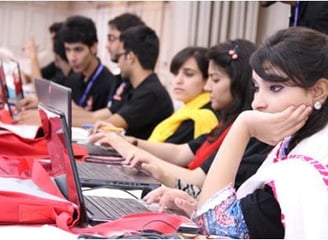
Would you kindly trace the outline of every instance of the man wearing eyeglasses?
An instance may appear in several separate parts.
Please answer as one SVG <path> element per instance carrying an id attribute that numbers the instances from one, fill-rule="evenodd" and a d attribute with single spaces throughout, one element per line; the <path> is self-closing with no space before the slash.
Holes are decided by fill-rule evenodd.
<path id="1" fill-rule="evenodd" d="M 108 21 L 108 28 L 107 43 L 106 47 L 110 55 L 111 59 L 113 62 L 117 63 L 117 59 L 116 54 L 119 53 L 121 43 L 119 40 L 120 34 L 124 31 L 131 27 L 137 26 L 140 25 L 145 25 L 145 24 L 137 15 L 130 13 L 124 13 Z"/>
<path id="2" fill-rule="evenodd" d="M 170 97 L 167 91 L 161 83 L 158 77 L 154 72 L 159 53 L 159 40 L 154 30 L 146 26 L 140 25 L 128 29 L 121 33 L 120 38 L 120 52 L 116 54 L 116 59 L 121 72 L 122 79 L 128 81 L 125 93 L 119 97 L 114 96 L 109 110 L 110 116 L 104 121 L 98 121 L 95 125 L 95 131 L 100 128 L 113 126 L 125 129 L 126 135 L 137 137 L 143 139 L 147 139 L 156 125 L 161 121 L 169 116 L 173 113 L 173 105 Z"/>
<path id="3" fill-rule="evenodd" d="M 143 21 L 136 15 L 131 13 L 124 13 L 108 21 L 108 32 L 107 43 L 106 47 L 111 58 L 111 61 L 117 63 L 116 54 L 120 51 L 121 45 L 119 38 L 121 33 L 128 28 L 140 25 L 145 25 Z M 118 99 L 120 99 L 122 94 L 126 91 L 125 86 L 126 88 L 127 82 L 123 81 L 120 74 L 115 75 L 116 79 L 116 85 L 113 90 L 109 95 L 107 103 L 107 107 L 98 110 L 91 113 L 82 109 L 77 106 L 73 105 L 72 112 L 72 120 L 73 126 L 81 127 L 82 126 L 89 122 L 93 123 L 98 120 L 104 120 L 110 116 L 108 109 L 112 102 L 114 96 Z"/>

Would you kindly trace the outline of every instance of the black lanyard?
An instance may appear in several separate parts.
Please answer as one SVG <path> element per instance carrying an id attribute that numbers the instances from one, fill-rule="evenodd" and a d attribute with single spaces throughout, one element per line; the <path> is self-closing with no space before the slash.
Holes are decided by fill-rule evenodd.
<path id="1" fill-rule="evenodd" d="M 83 94 L 79 100 L 78 102 L 79 106 L 83 106 L 83 105 L 86 101 L 91 89 L 95 82 L 97 78 L 103 69 L 104 67 L 104 65 L 100 64 L 97 68 L 97 69 L 95 73 L 92 77 L 87 86 Z"/>

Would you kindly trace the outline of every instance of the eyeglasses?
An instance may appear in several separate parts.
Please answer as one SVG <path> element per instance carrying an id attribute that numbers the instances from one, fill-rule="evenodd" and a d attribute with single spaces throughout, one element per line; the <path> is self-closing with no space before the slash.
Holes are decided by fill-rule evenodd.
<path id="1" fill-rule="evenodd" d="M 109 42 L 113 42 L 119 39 L 119 37 L 111 34 L 109 34 L 108 33 L 107 38 Z"/>

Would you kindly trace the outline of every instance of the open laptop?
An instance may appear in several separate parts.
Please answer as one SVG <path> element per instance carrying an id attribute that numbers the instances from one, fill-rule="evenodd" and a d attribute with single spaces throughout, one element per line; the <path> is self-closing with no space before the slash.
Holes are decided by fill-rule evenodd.
<path id="1" fill-rule="evenodd" d="M 110 151 L 106 149 L 102 149 L 100 146 L 96 146 L 89 144 L 89 145 L 99 149 L 104 155 L 100 157 L 89 157 L 89 162 L 78 162 L 78 169 L 82 186 L 92 187 L 103 186 L 108 186 L 127 189 L 155 189 L 161 185 L 158 181 L 151 177 L 129 168 L 119 164 L 123 160 L 115 150 Z M 43 105 L 47 105 L 64 113 L 65 117 L 69 119 L 67 122 L 68 129 L 70 130 L 71 122 L 71 89 L 52 82 L 45 79 L 36 79 L 35 84 L 37 95 L 41 97 L 39 100 Z M 41 94 L 46 91 L 49 94 Z M 112 163 L 110 164 L 103 164 L 105 163 Z"/>
<path id="2" fill-rule="evenodd" d="M 61 111 L 65 114 L 67 122 L 68 128 L 70 131 L 71 140 L 78 143 L 85 142 L 88 137 L 88 131 L 84 129 L 72 127 L 72 106 L 71 89 L 69 88 L 46 79 L 40 78 L 35 80 L 35 88 L 36 94 L 40 102 L 44 104 L 52 107 Z M 90 155 L 103 156 L 120 156 L 114 149 L 106 148 L 87 143 L 82 144 L 85 147 Z M 106 159 L 103 160 L 106 161 Z"/>
<path id="3" fill-rule="evenodd" d="M 13 118 L 18 115 L 18 111 L 16 107 L 18 101 L 24 98 L 23 85 L 21 75 L 20 67 L 18 62 L 14 60 L 8 60 L 5 64 L 1 61 L 1 73 L 0 73 L 5 91 L 7 92 L 6 97 L 7 95 L 7 101 L 11 116 Z M 5 74 L 5 68 L 6 69 L 6 73 L 8 74 Z"/>
<path id="4" fill-rule="evenodd" d="M 71 132 L 71 124 L 72 120 L 71 111 L 72 113 L 71 106 L 71 89 L 62 85 L 56 83 L 46 79 L 36 79 L 35 82 L 35 88 L 37 96 L 39 100 L 42 104 L 50 106 L 63 112 L 65 116 L 67 122 L 70 138 L 70 140 L 72 135 Z"/>
<path id="5" fill-rule="evenodd" d="M 38 78 L 34 80 L 34 83 L 35 91 L 39 101 L 40 102 L 46 105 L 50 104 L 49 103 L 49 87 L 51 83 L 51 81 L 46 79 Z"/>
<path id="6" fill-rule="evenodd" d="M 73 154 L 71 143 L 69 139 L 67 124 L 63 113 L 51 107 L 39 104 L 39 112 L 47 143 L 51 164 L 51 171 L 54 177 L 56 183 L 63 194 L 69 201 L 73 202 L 79 206 L 81 212 L 80 225 L 84 225 L 93 222 L 102 222 L 116 219 L 126 214 L 142 212 L 149 212 L 150 210 L 137 199 L 130 199 L 106 197 L 84 196 L 81 189 L 76 163 Z"/>
<path id="7" fill-rule="evenodd" d="M 8 111 L 11 118 L 11 119 L 7 118 L 3 121 L 5 121 L 10 124 L 14 123 L 14 119 L 16 115 L 16 107 L 9 104 L 8 99 L 8 91 L 7 86 L 5 80 L 5 76 L 2 68 L 0 65 L 0 110 L 6 110 Z M 11 121 L 9 122 L 6 121 Z M 2 121 L 4 120 L 0 120 Z"/>

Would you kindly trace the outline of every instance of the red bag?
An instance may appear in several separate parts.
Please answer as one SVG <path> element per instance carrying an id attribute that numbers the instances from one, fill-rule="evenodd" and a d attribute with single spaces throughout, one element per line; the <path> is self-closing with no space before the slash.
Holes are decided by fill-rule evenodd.
<path id="1" fill-rule="evenodd" d="M 108 237 L 115 235 L 125 235 L 125 236 L 137 234 L 144 231 L 152 231 L 157 232 L 163 234 L 169 234 L 176 233 L 179 227 L 183 223 L 193 223 L 189 218 L 182 216 L 163 213 L 153 212 L 145 212 L 143 213 L 130 214 L 113 221 L 97 225 L 92 227 L 86 228 L 76 228 L 72 229 L 73 233 L 94 235 L 95 234 L 103 236 Z"/>
<path id="2" fill-rule="evenodd" d="M 0 155 L 0 224 L 54 224 L 67 231 L 69 226 L 74 226 L 78 220 L 79 216 L 79 207 L 67 200 L 62 194 L 50 176 L 51 171 L 47 172 L 40 162 L 30 158 L 7 158 Z"/>
<path id="3" fill-rule="evenodd" d="M 7 124 L 12 124 L 14 121 L 9 111 L 5 109 L 1 109 L 0 112 L 0 121 Z"/>
<path id="4" fill-rule="evenodd" d="M 44 137 L 30 138 L 25 138 L 18 135 L 10 131 L 6 131 L 5 133 L 0 134 L 0 155 L 11 156 L 22 156 L 36 158 L 49 158 L 48 150 L 47 145 L 46 139 Z M 87 150 L 83 147 L 77 144 L 73 144 L 73 151 L 75 157 L 81 159 L 88 154 Z"/>
<path id="5" fill-rule="evenodd" d="M 91 227 L 77 228 L 80 218 L 80 207 L 65 198 L 51 178 L 53 175 L 50 164 L 42 164 L 34 159 L 21 157 L 11 158 L 0 156 L 0 224 L 52 224 L 64 230 L 77 234 L 85 234 L 106 236 L 110 236 L 118 234 L 126 235 L 132 235 L 147 230 L 156 231 L 160 233 L 176 233 L 181 223 L 190 223 L 191 220 L 182 216 L 151 212 L 140 213 L 127 215 L 117 220 L 101 224 Z"/>

